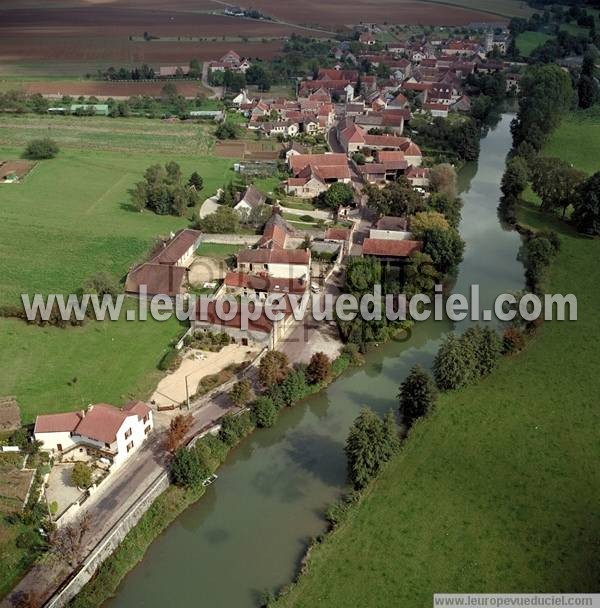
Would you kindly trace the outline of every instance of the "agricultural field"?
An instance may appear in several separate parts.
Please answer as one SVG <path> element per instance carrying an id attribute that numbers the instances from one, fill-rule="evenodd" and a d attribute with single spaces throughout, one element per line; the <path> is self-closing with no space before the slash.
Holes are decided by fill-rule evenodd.
<path id="1" fill-rule="evenodd" d="M 500 369 L 476 386 L 442 396 L 432 417 L 418 423 L 403 451 L 378 478 L 360 505 L 333 535 L 312 550 L 309 566 L 292 592 L 275 605 L 283 607 L 334 606 L 429 605 L 433 592 L 480 592 L 485 589 L 512 592 L 551 590 L 585 592 L 597 587 L 597 549 L 592 532 L 600 527 L 598 505 L 600 482 L 597 460 L 599 417 L 597 398 L 600 382 L 596 369 L 600 354 L 597 342 L 588 338 L 599 333 L 600 317 L 597 302 L 600 296 L 599 241 L 581 238 L 571 227 L 527 204 L 520 209 L 520 220 L 535 228 L 551 228 L 561 234 L 561 252 L 551 270 L 548 292 L 575 293 L 578 299 L 578 321 L 574 323 L 547 322 L 523 354 L 502 362 Z M 572 116 L 553 135 L 544 153 L 558 155 L 591 173 L 600 169 L 597 141 L 600 137 L 600 119 Z M 579 138 L 574 134 L 585 127 L 587 136 Z M 549 372 L 555 368 L 560 360 L 560 373 Z"/>
<path id="2" fill-rule="evenodd" d="M 0 8 L 0 75 L 79 77 L 111 66 L 127 66 L 144 63 L 159 65 L 187 64 L 193 58 L 203 61 L 217 59 L 231 48 L 244 56 L 270 58 L 281 51 L 284 38 L 295 32 L 316 37 L 331 37 L 337 30 L 363 23 L 367 14 L 370 22 L 433 25 L 462 25 L 474 22 L 506 20 L 512 16 L 527 16 L 532 11 L 520 0 L 484 1 L 464 0 L 359 0 L 350 4 L 342 0 L 332 0 L 328 3 L 312 0 L 301 3 L 257 0 L 251 5 L 272 17 L 273 21 L 234 18 L 222 15 L 224 4 L 215 0 L 196 1 L 178 0 L 167 5 L 152 1 L 141 6 L 130 0 L 116 0 L 109 2 L 89 2 L 85 0 L 70 0 L 62 2 L 25 1 L 7 0 Z M 144 31 L 157 39 L 143 40 Z"/>
<path id="3" fill-rule="evenodd" d="M 106 117 L 42 116 L 28 114 L 26 115 L 0 115 L 0 140 L 3 146 L 20 149 L 15 154 L 20 154 L 21 150 L 29 140 L 40 137 L 52 137 L 63 150 L 118 152 L 139 152 L 145 155 L 149 149 L 156 153 L 167 154 L 207 156 L 212 153 L 215 141 L 212 135 L 214 128 L 212 121 L 167 121 L 158 119 L 136 118 L 121 118 L 115 119 Z M 221 168 L 228 163 L 224 161 L 216 165 Z M 233 154 L 230 158 L 240 158 Z"/>
<path id="4" fill-rule="evenodd" d="M 207 143 L 200 141 L 200 131 L 191 137 L 199 139 L 196 146 L 177 129 L 180 125 L 140 119 L 114 120 L 93 118 L 84 124 L 73 117 L 61 117 L 60 127 L 49 131 L 62 148 L 56 159 L 40 161 L 21 184 L 0 184 L 0 305 L 18 304 L 21 293 L 70 293 L 77 289 L 96 271 L 105 270 L 122 279 L 130 266 L 143 257 L 155 238 L 188 225 L 189 219 L 133 211 L 129 203 L 128 190 L 151 164 L 174 160 L 179 162 L 185 176 L 196 170 L 205 178 L 203 194 L 210 195 L 228 179 L 232 161 L 212 157 L 206 153 Z M 34 327 L 13 319 L 0 319 L 0 394 L 15 394 L 19 400 L 25 421 L 31 421 L 36 412 L 78 408 L 93 401 L 106 401 L 118 404 L 132 396 L 145 397 L 157 379 L 156 365 L 170 341 L 182 331 L 177 322 L 120 322 L 88 323 L 82 328 L 59 329 Z M 18 159 L 27 140 L 49 132 L 48 123 L 43 122 L 17 127 L 3 118 L 0 139 L 12 146 L 0 148 L 0 159 Z M 101 124 L 106 120 L 117 132 L 104 131 Z M 146 125 L 152 130 L 139 132 L 140 125 Z M 168 132 L 168 127 L 175 127 L 174 135 Z"/>

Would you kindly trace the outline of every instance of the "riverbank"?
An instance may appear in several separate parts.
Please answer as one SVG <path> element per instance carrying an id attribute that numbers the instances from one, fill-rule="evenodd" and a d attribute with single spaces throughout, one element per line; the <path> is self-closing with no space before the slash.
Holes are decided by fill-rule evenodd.
<path id="1" fill-rule="evenodd" d="M 381 414 L 397 406 L 396 395 L 399 384 L 414 364 L 430 365 L 442 335 L 455 327 L 446 321 L 415 324 L 404 341 L 392 341 L 369 353 L 363 366 L 347 373 L 325 390 L 294 407 L 283 411 L 276 426 L 252 435 L 231 454 L 219 471 L 219 480 L 208 489 L 203 499 L 186 511 L 150 546 L 144 559 L 124 580 L 105 608 L 118 608 L 136 605 L 157 608 L 169 603 L 184 604 L 195 589 L 202 589 L 203 600 L 212 606 L 255 607 L 263 592 L 272 593 L 293 579 L 310 540 L 326 531 L 325 511 L 346 489 L 346 464 L 343 447 L 350 426 L 362 407 L 368 405 Z M 499 290 L 516 290 L 523 286 L 523 267 L 516 259 L 521 240 L 516 233 L 503 231 L 497 220 L 498 187 L 511 141 L 509 126 L 511 116 L 506 117 L 482 139 L 480 162 L 467 165 L 459 177 L 459 186 L 464 202 L 461 232 L 467 244 L 455 291 L 467 294 L 472 282 L 481 286 L 481 305 L 486 307 Z M 235 572 L 235 585 L 231 580 L 231 572 Z"/>
<path id="2" fill-rule="evenodd" d="M 279 607 L 346 606 L 351 603 L 366 606 L 402 605 L 410 608 L 430 604 L 433 592 L 521 592 L 526 590 L 588 592 L 597 586 L 597 558 L 594 540 L 600 523 L 596 507 L 600 498 L 600 475 L 596 466 L 599 414 L 595 403 L 600 381 L 595 370 L 600 355 L 597 344 L 588 338 L 600 329 L 600 314 L 597 307 L 600 241 L 582 238 L 569 226 L 524 202 L 518 209 L 518 221 L 535 230 L 550 228 L 561 236 L 561 252 L 551 267 L 547 290 L 551 293 L 574 293 L 578 300 L 578 322 L 546 322 L 525 352 L 502 362 L 498 371 L 478 385 L 442 396 L 433 416 L 418 423 L 400 455 L 383 472 L 349 516 L 323 543 L 315 546 L 297 584 L 273 605 Z M 573 138 L 569 146 L 560 147 L 560 156 L 590 172 L 600 169 L 598 158 L 587 156 L 583 165 Z M 562 127 L 552 137 L 547 149 L 557 150 L 557 141 L 565 141 Z"/>
<path id="3" fill-rule="evenodd" d="M 101 605 L 112 596 L 120 583 L 127 574 L 132 569 L 142 560 L 147 549 L 158 536 L 189 507 L 199 500 L 205 493 L 205 487 L 181 488 L 171 484 L 152 504 L 140 520 L 130 531 L 112 554 L 99 568 L 94 576 L 68 605 L 72 608 L 89 608 Z M 235 441 L 234 445 L 229 446 L 209 436 L 197 441 L 204 442 L 210 457 L 212 473 L 217 471 L 232 450 L 245 438 L 245 434 Z M 303 398 L 321 391 L 349 368 L 360 364 L 360 355 L 354 357 L 347 353 L 343 353 L 332 363 L 331 378 L 322 385 L 307 385 L 307 394 Z M 248 435 L 256 430 L 253 422 L 248 424 Z M 250 412 L 240 413 L 251 418 Z"/>

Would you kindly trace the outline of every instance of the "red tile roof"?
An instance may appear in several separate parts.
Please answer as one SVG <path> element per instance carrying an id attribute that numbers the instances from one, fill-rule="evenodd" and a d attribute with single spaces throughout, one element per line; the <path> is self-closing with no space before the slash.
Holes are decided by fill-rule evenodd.
<path id="1" fill-rule="evenodd" d="M 146 287 L 147 294 L 151 296 L 159 294 L 172 297 L 182 292 L 182 287 L 186 274 L 186 269 L 182 267 L 170 265 L 150 263 L 145 263 L 132 270 L 127 276 L 125 287 L 125 292 L 135 294 L 139 294 L 142 286 Z"/>
<path id="2" fill-rule="evenodd" d="M 310 260 L 310 255 L 308 251 L 303 249 L 253 249 L 240 251 L 237 258 L 238 263 L 273 264 L 308 265 Z"/>
<path id="3" fill-rule="evenodd" d="M 186 254 L 190 248 L 197 246 L 202 233 L 200 231 L 189 229 L 184 229 L 179 232 L 169 241 L 165 245 L 155 257 L 151 261 L 152 263 L 165 264 L 176 264 L 182 256 Z"/>
<path id="4" fill-rule="evenodd" d="M 142 401 L 132 401 L 121 409 L 111 405 L 101 403 L 89 406 L 87 411 L 45 415 L 37 416 L 35 425 L 34 433 L 69 432 L 105 443 L 113 443 L 116 439 L 116 434 L 128 417 L 136 416 L 141 420 L 152 410 Z"/>
<path id="5" fill-rule="evenodd" d="M 272 293 L 292 293 L 301 294 L 306 291 L 307 282 L 299 279 L 277 278 L 266 276 L 262 276 L 241 272 L 229 271 L 226 276 L 224 282 L 227 287 L 246 288 L 258 291 Z"/>
<path id="6" fill-rule="evenodd" d="M 372 255 L 380 257 L 407 257 L 412 253 L 421 250 L 423 244 L 419 241 L 383 239 L 376 239 L 366 238 L 363 243 L 363 255 Z"/>
<path id="7" fill-rule="evenodd" d="M 347 228 L 329 228 L 325 231 L 324 238 L 328 240 L 333 240 L 346 241 L 350 238 L 351 230 Z"/>
<path id="8" fill-rule="evenodd" d="M 44 415 L 37 416 L 34 429 L 34 433 L 73 432 L 81 420 L 82 412 L 67 412 L 69 413 L 64 413 Z"/>

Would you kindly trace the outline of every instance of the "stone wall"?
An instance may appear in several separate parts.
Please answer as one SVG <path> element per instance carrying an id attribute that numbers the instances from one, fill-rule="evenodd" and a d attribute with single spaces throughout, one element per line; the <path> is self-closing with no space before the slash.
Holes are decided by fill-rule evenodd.
<path id="1" fill-rule="evenodd" d="M 85 560 L 81 568 L 69 578 L 45 604 L 45 608 L 63 608 L 75 596 L 92 577 L 101 565 L 115 550 L 130 530 L 136 525 L 158 496 L 169 487 L 169 478 L 167 473 L 162 473 L 155 481 L 103 539 L 99 543 Z"/>

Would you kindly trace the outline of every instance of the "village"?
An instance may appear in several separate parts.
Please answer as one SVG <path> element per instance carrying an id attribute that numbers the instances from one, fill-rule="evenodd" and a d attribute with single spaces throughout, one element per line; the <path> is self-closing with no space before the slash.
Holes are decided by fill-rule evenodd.
<path id="1" fill-rule="evenodd" d="M 190 406 L 206 375 L 222 375 L 231 386 L 231 375 L 222 372 L 233 367 L 247 372 L 266 350 L 287 350 L 292 361 L 307 363 L 314 352 L 324 352 L 333 359 L 343 346 L 335 328 L 310 327 L 301 346 L 291 339 L 306 323 L 295 321 L 289 306 L 280 321 L 272 321 L 266 313 L 269 296 L 339 293 L 347 258 L 366 257 L 401 270 L 424 245 L 411 231 L 411 214 L 379 214 L 369 207 L 368 189 L 403 183 L 425 201 L 431 194 L 430 175 L 435 166 L 410 137 L 410 126 L 415 117 L 459 121 L 471 112 L 471 100 L 466 92 L 469 76 L 503 73 L 507 92 L 518 92 L 518 67 L 502 60 L 509 36 L 484 28 L 478 37 L 466 39 L 424 37 L 411 43 L 382 45 L 375 38 L 376 26 L 364 27 L 356 39 L 362 52 L 353 54 L 347 42 L 332 49 L 334 67 L 318 69 L 312 78 L 298 79 L 295 99 L 250 95 L 246 88 L 228 95 L 227 111 L 198 112 L 192 118 L 209 118 L 221 123 L 236 114 L 249 135 L 277 141 L 281 151 L 278 169 L 271 160 L 251 162 L 252 173 L 282 176 L 274 191 L 266 191 L 249 175 L 235 194 L 230 206 L 243 223 L 250 217 L 261 218 L 259 234 L 213 234 L 203 229 L 203 220 L 225 207 L 223 189 L 200 207 L 198 225 L 172 234 L 148 260 L 130 269 L 125 282 L 125 293 L 132 298 L 175 297 L 198 292 L 211 299 L 192 321 L 163 380 L 148 403 L 133 402 L 121 408 L 105 404 L 91 405 L 79 412 L 39 415 L 32 434 L 43 450 L 66 463 L 91 460 L 99 468 L 98 481 L 121 466 L 152 433 L 157 413 L 164 426 L 173 412 Z M 247 327 L 239 314 L 224 321 L 215 313 L 219 300 L 233 297 L 256 303 L 263 312 Z M 230 49 L 223 57 L 207 63 L 206 76 L 211 81 L 227 72 L 245 74 L 253 62 Z M 77 491 L 65 491 L 69 501 L 61 497 L 58 519 L 83 504 Z M 210 248 L 229 241 L 238 244 L 234 257 L 212 259 Z M 189 66 L 158 67 L 158 78 L 169 79 L 189 76 Z M 50 480 L 58 484 L 58 491 L 48 486 L 51 499 L 66 483 L 63 477 Z M 94 104 L 94 113 L 106 114 L 108 105 Z M 301 224 L 305 216 L 318 217 L 318 224 Z M 64 113 L 64 106 L 49 107 L 49 113 Z M 73 113 L 90 106 L 71 105 Z M 225 391 L 217 385 L 208 396 Z M 359 66 L 370 65 L 368 74 Z"/>
<path id="2" fill-rule="evenodd" d="M 216 110 L 192 110 L 184 118 L 231 126 L 232 140 L 270 142 L 275 157 L 242 160 L 234 166 L 235 178 L 203 201 L 191 226 L 171 233 L 141 262 L 128 269 L 123 292 L 134 301 L 202 295 L 210 299 L 191 321 L 161 368 L 166 374 L 146 401 L 134 400 L 120 406 L 97 402 L 75 411 L 37 415 L 31 438 L 52 465 L 36 490 L 45 496 L 55 526 L 70 526 L 88 510 L 99 516 L 105 495 L 123 495 L 126 479 L 140 484 L 135 499 L 145 489 L 139 475 L 164 472 L 166 458 L 154 456 L 161 446 L 158 438 L 186 411 L 196 418 L 187 437 L 219 432 L 222 416 L 245 411 L 246 404 L 233 401 L 229 391 L 242 381 L 257 387 L 256 369 L 269 351 L 283 352 L 292 365 L 308 365 L 317 354 L 332 362 L 343 352 L 344 342 L 335 323 L 313 323 L 308 306 L 302 309 L 304 318 L 298 322 L 288 305 L 281 320 L 273 321 L 267 313 L 271 296 L 338 296 L 343 290 L 348 260 L 371 259 L 402 279 L 407 266 L 424 256 L 423 227 L 413 231 L 415 213 L 435 214 L 447 229 L 449 223 L 427 201 L 456 201 L 456 165 L 422 149 L 414 125 L 451 125 L 458 129 L 471 120 L 474 84 L 480 76 L 500 76 L 507 96 L 519 92 L 519 65 L 502 60 L 509 40 L 506 31 L 483 27 L 479 36 L 439 38 L 425 36 L 409 43 L 379 43 L 375 26 L 363 26 L 354 45 L 343 42 L 331 49 L 333 67 L 318 67 L 312 76 L 295 79 L 295 98 L 272 97 L 266 92 L 252 94 L 246 86 L 228 91 L 224 74 L 247 74 L 255 63 L 233 50 L 204 65 L 203 78 L 222 104 Z M 263 312 L 246 326 L 240 314 L 224 319 L 216 313 L 223 300 L 233 298 L 256 305 Z M 47 113 L 109 116 L 109 103 L 56 104 Z M 176 82 L 189 76 L 189 65 L 157 67 L 158 79 Z M 373 206 L 376 192 L 391 193 L 386 208 Z M 220 216 L 227 217 L 234 229 L 211 230 Z M 5 183 L 19 182 L 16 172 L 5 170 Z M 106 525 L 119 515 L 100 513 Z M 214 254 L 226 247 L 227 255 Z"/>

